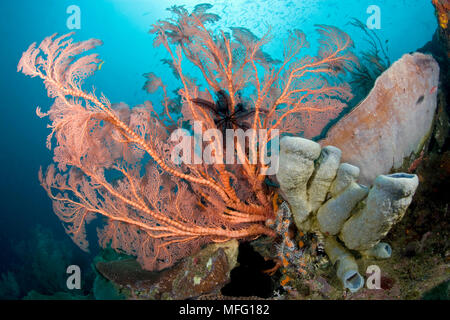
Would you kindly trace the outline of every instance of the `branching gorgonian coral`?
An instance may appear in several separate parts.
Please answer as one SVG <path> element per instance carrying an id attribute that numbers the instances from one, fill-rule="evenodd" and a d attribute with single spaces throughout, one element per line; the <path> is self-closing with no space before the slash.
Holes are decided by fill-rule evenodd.
<path id="1" fill-rule="evenodd" d="M 152 29 L 156 46 L 162 45 L 168 52 L 170 64 L 180 80 L 181 115 L 176 118 L 171 112 L 175 98 L 169 96 L 161 78 L 148 72 L 146 87 L 151 93 L 161 89 L 165 96 L 158 114 L 150 102 L 131 108 L 124 104 L 111 104 L 105 96 L 82 89 L 83 80 L 97 70 L 100 61 L 96 54 L 83 53 L 101 44 L 100 40 L 73 42 L 71 34 L 46 37 L 38 47 L 33 43 L 20 59 L 18 70 L 29 76 L 42 78 L 49 94 L 56 101 L 46 114 L 37 108 L 38 116 L 49 116 L 52 131 L 48 139 L 48 148 L 54 140 L 54 165 L 39 174 L 41 183 L 53 201 L 54 211 L 64 224 L 66 231 L 81 248 L 87 250 L 86 225 L 96 217 L 103 217 L 104 227 L 98 232 L 100 244 L 136 256 L 144 268 L 154 270 L 165 268 L 209 242 L 219 242 L 234 238 L 247 239 L 262 235 L 275 236 L 275 232 L 264 224 L 266 220 L 274 217 L 272 202 L 273 193 L 265 183 L 267 164 L 249 161 L 250 148 L 241 141 L 225 145 L 239 160 L 237 164 L 220 161 L 210 164 L 175 163 L 170 156 L 177 142 L 168 138 L 176 128 L 190 128 L 201 122 L 201 132 L 220 127 L 216 113 L 198 102 L 215 103 L 213 97 L 217 92 L 226 92 L 226 115 L 234 115 L 238 108 L 244 108 L 248 116 L 239 118 L 240 124 L 255 130 L 266 130 L 269 141 L 257 150 L 262 154 L 273 139 L 287 133 L 312 137 L 320 133 L 329 120 L 337 116 L 351 97 L 349 86 L 339 82 L 339 72 L 350 69 L 355 60 L 349 49 L 353 46 L 350 37 L 333 26 L 318 25 L 321 38 L 317 56 L 300 56 L 300 51 L 308 45 L 305 34 L 298 30 L 290 32 L 280 63 L 263 52 L 262 48 L 269 40 L 269 33 L 260 38 L 243 28 L 231 28 L 231 34 L 224 32 L 213 33 L 207 26 L 219 19 L 217 15 L 207 12 L 209 5 L 199 5 L 190 13 L 182 7 L 171 7 L 174 18 L 158 22 Z M 201 71 L 205 85 L 199 84 L 184 71 L 188 63 Z M 229 129 L 237 129 L 237 123 L 228 122 Z M 209 144 L 201 140 L 203 148 Z"/>

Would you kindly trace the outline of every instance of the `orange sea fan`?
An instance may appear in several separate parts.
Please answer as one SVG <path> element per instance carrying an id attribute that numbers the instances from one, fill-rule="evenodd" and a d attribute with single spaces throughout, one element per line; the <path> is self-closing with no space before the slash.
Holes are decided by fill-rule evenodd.
<path id="1" fill-rule="evenodd" d="M 32 44 L 20 59 L 18 70 L 32 77 L 40 77 L 45 83 L 49 96 L 56 99 L 47 114 L 37 110 L 40 116 L 49 115 L 51 131 L 48 142 L 55 139 L 54 158 L 57 168 L 53 165 L 39 175 L 41 183 L 53 201 L 54 211 L 63 223 L 66 231 L 82 249 L 88 250 L 85 227 L 95 217 L 103 217 L 104 225 L 98 233 L 100 244 L 136 256 L 143 267 L 152 271 L 165 268 L 209 242 L 219 242 L 234 238 L 247 239 L 262 235 L 275 236 L 275 232 L 264 224 L 266 220 L 274 217 L 271 198 L 274 192 L 265 184 L 266 164 L 249 162 L 248 147 L 236 143 L 234 151 L 243 164 L 204 164 L 174 163 L 170 157 L 175 143 L 168 140 L 174 128 L 185 126 L 186 122 L 202 121 L 202 130 L 217 129 L 213 112 L 194 103 L 197 98 L 208 100 L 221 90 L 229 95 L 228 114 L 233 114 L 240 102 L 252 116 L 246 120 L 252 129 L 265 129 L 273 139 L 284 133 L 302 134 L 308 137 L 318 135 L 329 120 L 337 116 L 351 96 L 349 87 L 339 82 L 338 75 L 351 68 L 356 59 L 351 53 L 352 41 L 346 34 L 334 27 L 319 25 L 321 49 L 316 57 L 299 57 L 300 50 L 307 45 L 306 36 L 298 30 L 291 33 L 281 61 L 275 60 L 261 50 L 269 40 L 268 33 L 260 39 L 246 29 L 233 27 L 231 35 L 221 31 L 216 35 L 205 26 L 220 17 L 207 12 L 209 5 L 199 5 L 190 13 L 182 7 L 171 7 L 176 19 L 160 21 L 150 31 L 155 35 L 155 45 L 163 45 L 171 57 L 170 64 L 180 80 L 181 88 L 178 93 L 182 101 L 169 97 L 162 79 L 148 72 L 145 88 L 151 92 L 161 89 L 164 94 L 162 115 L 157 113 L 150 102 L 130 109 L 126 104 L 111 104 L 106 97 L 82 89 L 82 81 L 98 68 L 99 60 L 95 54 L 82 54 L 102 43 L 96 39 L 74 43 L 69 35 L 46 37 L 39 46 Z M 207 85 L 204 89 L 182 71 L 184 62 L 191 63 L 200 70 Z M 173 117 L 172 110 L 182 110 L 181 118 Z M 249 89 L 254 92 L 250 97 L 241 97 Z M 338 73 L 335 65 L 343 66 Z"/>

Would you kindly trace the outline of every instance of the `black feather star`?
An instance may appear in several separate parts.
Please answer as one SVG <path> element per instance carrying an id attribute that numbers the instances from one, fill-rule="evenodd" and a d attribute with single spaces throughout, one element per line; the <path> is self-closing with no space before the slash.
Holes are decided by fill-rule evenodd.
<path id="1" fill-rule="evenodd" d="M 217 98 L 215 103 L 210 101 L 205 100 L 198 98 L 190 100 L 197 105 L 207 109 L 213 112 L 214 116 L 214 121 L 217 128 L 221 130 L 225 136 L 226 129 L 240 128 L 244 130 L 249 129 L 249 126 L 243 121 L 256 112 L 253 110 L 246 110 L 245 106 L 241 101 L 236 105 L 233 111 L 230 97 L 227 92 L 223 90 L 219 90 L 216 94 Z"/>

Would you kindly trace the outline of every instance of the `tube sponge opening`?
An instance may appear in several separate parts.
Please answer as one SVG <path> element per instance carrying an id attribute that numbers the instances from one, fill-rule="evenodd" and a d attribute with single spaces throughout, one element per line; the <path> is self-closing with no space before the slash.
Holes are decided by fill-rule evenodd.
<path id="1" fill-rule="evenodd" d="M 342 246 L 332 237 L 327 237 L 325 240 L 325 250 L 330 259 L 332 263 L 337 265 L 336 275 L 342 281 L 343 287 L 349 289 L 352 293 L 356 292 L 363 287 L 364 283 L 364 278 L 359 274 L 358 270 L 358 266 L 354 258 L 349 251 Z"/>
<path id="2" fill-rule="evenodd" d="M 344 287 L 345 288 L 349 289 L 352 293 L 356 292 L 362 288 L 364 284 L 364 280 L 362 276 L 357 271 L 353 270 L 348 270 L 344 275 L 342 279 Z"/>
<path id="3" fill-rule="evenodd" d="M 370 257 L 374 257 L 380 259 L 386 259 L 390 258 L 392 254 L 392 250 L 391 246 L 387 243 L 383 242 L 380 242 L 372 248 L 364 252 L 364 254 Z"/>

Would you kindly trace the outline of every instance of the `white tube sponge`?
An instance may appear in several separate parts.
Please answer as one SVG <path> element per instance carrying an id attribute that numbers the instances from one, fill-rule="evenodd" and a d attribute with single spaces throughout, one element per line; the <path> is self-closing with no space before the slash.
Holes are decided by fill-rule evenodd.
<path id="1" fill-rule="evenodd" d="M 390 175 L 381 175 L 376 178 L 373 186 L 369 193 L 364 207 L 357 213 L 345 222 L 339 237 L 345 244 L 347 248 L 354 250 L 368 250 L 375 246 L 389 231 L 394 224 L 401 220 L 412 199 L 418 184 L 418 176 L 410 174 L 399 173 Z"/>
<path id="2" fill-rule="evenodd" d="M 361 253 L 363 253 L 363 255 L 370 257 L 374 257 L 378 259 L 386 259 L 390 258 L 392 253 L 392 249 L 390 245 L 384 242 L 379 242 L 379 243 L 370 249 Z"/>
<path id="3" fill-rule="evenodd" d="M 353 293 L 357 291 L 363 287 L 364 283 L 364 278 L 360 275 L 358 270 L 358 266 L 353 256 L 346 250 L 342 246 L 338 244 L 334 237 L 328 237 L 325 239 L 324 248 L 326 253 L 330 259 L 333 264 L 336 264 L 337 269 L 336 274 L 343 284 L 344 288 L 347 288 Z"/>
<path id="4" fill-rule="evenodd" d="M 277 173 L 277 179 L 280 184 L 280 188 L 289 204 L 297 227 L 301 228 L 301 223 L 307 219 L 311 211 L 311 207 L 308 201 L 307 192 L 307 188 L 308 182 L 315 168 L 314 161 L 319 158 L 321 149 L 320 145 L 310 140 L 297 137 L 283 137 L 280 142 L 280 146 L 279 169 Z"/>
<path id="5" fill-rule="evenodd" d="M 338 148 L 331 146 L 327 146 L 322 149 L 320 156 L 318 160 L 318 164 L 309 185 L 308 194 L 310 205 L 313 212 L 317 210 L 324 202 L 331 185 L 336 176 L 336 173 L 340 164 L 341 152 Z"/>
<path id="6" fill-rule="evenodd" d="M 352 182 L 348 187 L 335 198 L 332 198 L 325 203 L 318 211 L 317 215 L 317 219 L 320 231 L 326 235 L 337 235 L 340 231 L 344 223 L 350 216 L 352 211 L 355 207 L 368 193 L 368 188 L 360 185 L 354 182 Z"/>
<path id="7" fill-rule="evenodd" d="M 340 193 L 352 183 L 356 181 L 360 173 L 360 169 L 357 167 L 347 163 L 342 163 L 339 167 L 337 173 L 336 178 L 331 185 L 330 192 L 333 197 L 337 196 Z"/>

